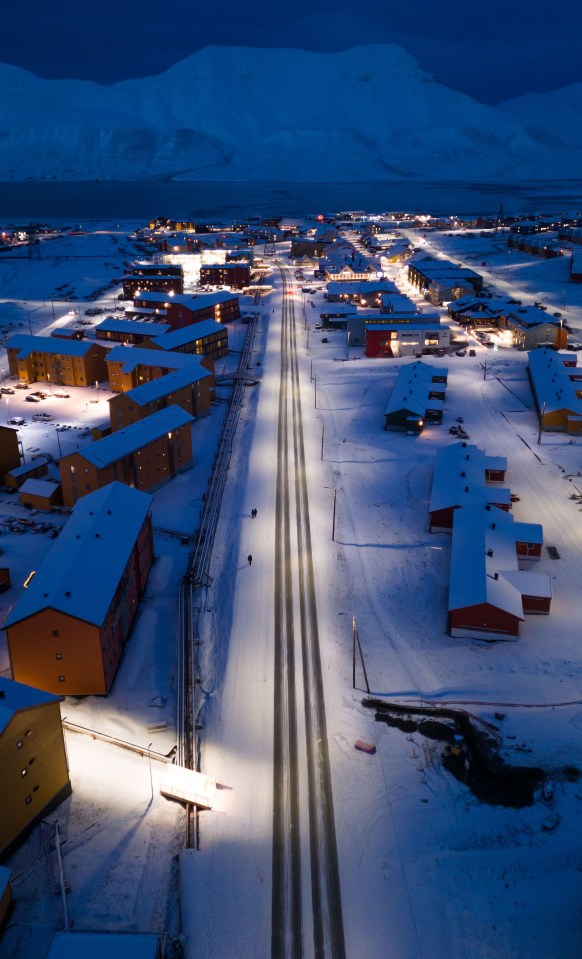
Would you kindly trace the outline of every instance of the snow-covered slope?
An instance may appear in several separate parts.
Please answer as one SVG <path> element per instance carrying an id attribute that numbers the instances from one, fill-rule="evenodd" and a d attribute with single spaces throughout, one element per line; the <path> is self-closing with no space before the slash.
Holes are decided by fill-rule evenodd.
<path id="1" fill-rule="evenodd" d="M 0 179 L 50 178 L 67 179 L 174 177 L 199 180 L 218 179 L 330 181 L 406 178 L 452 179 L 576 177 L 582 168 L 566 130 L 558 137 L 561 114 L 559 93 L 550 120 L 543 115 L 525 124 L 518 107 L 490 108 L 437 83 L 400 46 L 364 46 L 337 53 L 221 47 L 205 48 L 161 75 L 105 87 L 82 81 L 46 81 L 20 69 L 0 64 L 0 83 L 5 94 L 0 104 Z"/>

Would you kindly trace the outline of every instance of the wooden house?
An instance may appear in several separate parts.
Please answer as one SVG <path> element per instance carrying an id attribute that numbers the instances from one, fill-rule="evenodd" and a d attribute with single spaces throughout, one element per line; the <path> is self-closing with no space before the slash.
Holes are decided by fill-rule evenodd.
<path id="1" fill-rule="evenodd" d="M 153 539 L 151 519 L 151 496 L 114 481 L 104 488 L 80 500 L 63 530 L 10 613 L 5 624 L 12 674 L 16 679 L 53 693 L 78 696 L 106 694 L 111 686 L 153 562 Z"/>
<path id="2" fill-rule="evenodd" d="M 152 491 L 169 481 L 173 476 L 190 468 L 193 464 L 191 426 L 194 421 L 191 415 L 175 405 L 170 405 L 64 457 L 59 462 L 59 466 L 64 505 L 69 507 L 74 505 L 78 500 L 116 480 L 126 485 L 145 492 Z"/>
<path id="3" fill-rule="evenodd" d="M 4 477 L 10 472 L 20 466 L 21 460 L 17 429 L 2 425 L 0 427 L 0 477 Z"/>
<path id="4" fill-rule="evenodd" d="M 61 696 L 0 676 L 0 767 L 2 786 L 2 815 L 0 819 L 0 856 L 4 859 L 9 856 L 40 820 L 64 800 L 71 792 L 60 710 Z M 4 890 L 3 908 L 6 903 Z"/>
<path id="5" fill-rule="evenodd" d="M 508 511 L 511 507 L 511 494 L 509 489 L 496 484 L 504 483 L 507 467 L 506 457 L 488 455 L 475 445 L 464 442 L 456 442 L 440 449 L 436 456 L 429 507 L 429 528 L 431 532 L 452 530 L 455 511 L 462 507 L 473 505 L 489 505 Z"/>
<path id="6" fill-rule="evenodd" d="M 31 509 L 50 512 L 56 506 L 62 505 L 62 496 L 60 484 L 43 479 L 28 478 L 20 488 L 19 500 L 21 505 Z"/>
<path id="7" fill-rule="evenodd" d="M 384 414 L 384 429 L 392 431 L 415 433 L 421 432 L 426 422 L 433 423 L 441 423 L 447 385 L 448 371 L 444 368 L 435 367 L 420 360 L 401 367 L 388 405 Z"/>
<path id="8" fill-rule="evenodd" d="M 215 380 L 213 373 L 207 369 L 197 357 L 191 357 L 192 362 L 157 379 L 152 380 L 125 392 L 116 394 L 109 400 L 111 432 L 124 428 L 137 421 L 171 405 L 177 406 L 196 418 L 208 415 L 215 392 L 214 384 Z"/>
<path id="9" fill-rule="evenodd" d="M 107 371 L 105 361 L 107 349 L 99 344 L 87 341 L 55 339 L 49 336 L 31 336 L 27 334 L 17 334 L 9 338 L 6 346 L 10 375 L 26 383 L 39 381 L 68 386 L 89 386 L 105 379 Z"/>
<path id="10" fill-rule="evenodd" d="M 550 574 L 531 572 L 531 564 L 540 558 L 543 539 L 543 531 L 541 525 L 515 522 L 512 515 L 498 508 L 480 505 L 465 507 L 454 512 L 448 609 L 451 635 L 455 637 L 475 637 L 491 640 L 517 640 L 525 614 L 549 614 L 552 595 L 552 583 Z"/>

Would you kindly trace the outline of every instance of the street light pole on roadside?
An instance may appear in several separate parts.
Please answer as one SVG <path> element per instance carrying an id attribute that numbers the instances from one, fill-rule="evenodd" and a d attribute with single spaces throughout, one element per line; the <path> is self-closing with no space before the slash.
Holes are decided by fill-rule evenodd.
<path id="1" fill-rule="evenodd" d="M 153 781 L 152 777 L 151 756 L 151 747 L 153 744 L 151 741 L 148 746 L 149 773 L 150 777 L 151 798 L 151 802 L 153 802 L 154 795 L 153 792 Z"/>

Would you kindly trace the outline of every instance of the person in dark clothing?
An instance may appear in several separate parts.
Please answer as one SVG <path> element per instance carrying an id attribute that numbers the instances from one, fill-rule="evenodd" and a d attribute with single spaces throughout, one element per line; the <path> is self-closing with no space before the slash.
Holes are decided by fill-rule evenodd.
<path id="1" fill-rule="evenodd" d="M 251 554 L 249 554 L 248 557 L 247 556 L 249 566 L 253 565 L 252 564 L 252 558 L 253 558 Z"/>

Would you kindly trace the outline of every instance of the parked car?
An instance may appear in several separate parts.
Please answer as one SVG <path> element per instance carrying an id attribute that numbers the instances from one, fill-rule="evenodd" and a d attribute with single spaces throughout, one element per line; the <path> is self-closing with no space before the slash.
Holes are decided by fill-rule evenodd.
<path id="1" fill-rule="evenodd" d="M 12 394 L 12 396 L 15 392 L 15 390 L 11 388 L 7 387 L 1 387 L 0 392 L 3 394 Z"/>
<path id="2" fill-rule="evenodd" d="M 39 403 L 40 401 L 39 397 L 33 394 L 29 394 L 25 399 L 30 402 Z"/>
<path id="3" fill-rule="evenodd" d="M 476 350 L 474 349 L 470 349 L 469 352 L 469 356 L 471 357 L 475 357 L 476 355 Z"/>
<path id="4" fill-rule="evenodd" d="M 56 392 L 52 394 L 54 395 L 53 396 L 60 398 L 70 398 L 70 394 L 66 392 Z"/>
<path id="5" fill-rule="evenodd" d="M 17 416 L 12 418 L 7 421 L 9 425 L 19 426 L 24 425 L 25 425 L 26 422 L 24 418 L 20 416 Z"/>
<path id="6" fill-rule="evenodd" d="M 23 390 L 27 390 L 28 388 L 28 384 L 24 382 L 19 382 L 15 384 L 15 388 L 18 389 Z"/>
<path id="7" fill-rule="evenodd" d="M 462 350 L 457 350 L 455 353 L 456 356 L 460 357 L 464 357 L 466 354 L 466 350 L 460 349 Z"/>

